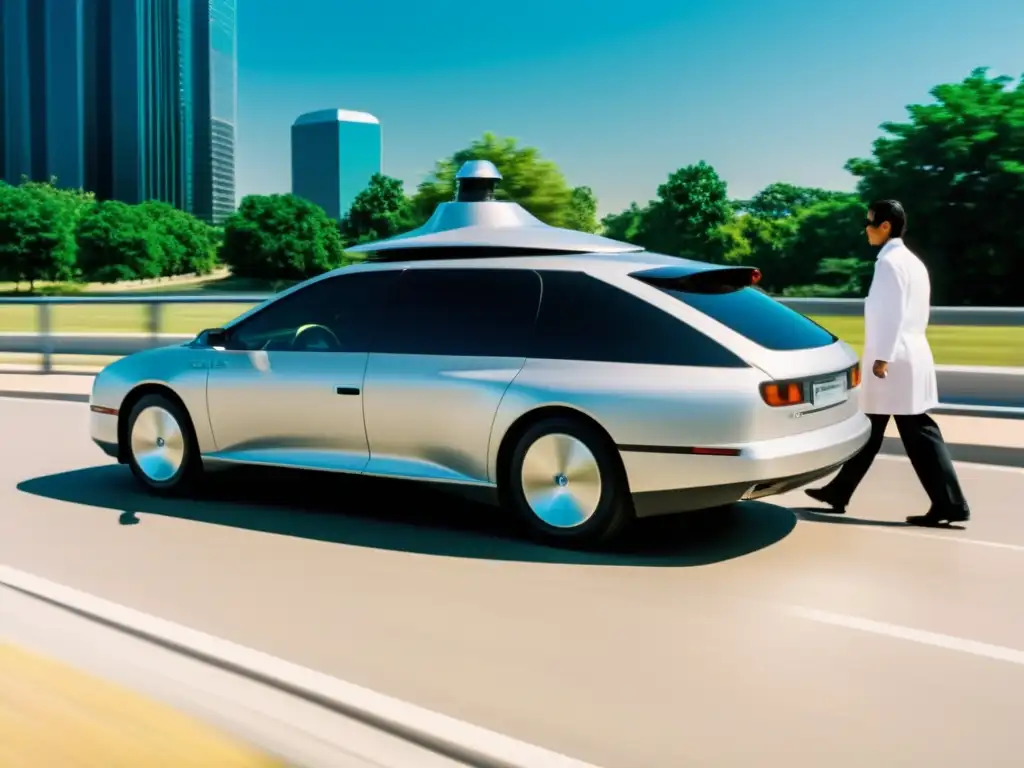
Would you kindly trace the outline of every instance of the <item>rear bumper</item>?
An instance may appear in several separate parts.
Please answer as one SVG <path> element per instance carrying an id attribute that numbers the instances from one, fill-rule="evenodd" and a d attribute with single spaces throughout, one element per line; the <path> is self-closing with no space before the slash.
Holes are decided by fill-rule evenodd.
<path id="1" fill-rule="evenodd" d="M 707 456 L 670 453 L 622 451 L 622 456 L 638 517 L 644 517 L 712 507 L 747 499 L 760 498 L 794 490 L 831 473 L 862 449 L 870 436 L 870 422 L 864 414 L 857 412 L 853 417 L 828 427 L 788 437 L 737 446 L 741 451 L 740 456 Z"/>

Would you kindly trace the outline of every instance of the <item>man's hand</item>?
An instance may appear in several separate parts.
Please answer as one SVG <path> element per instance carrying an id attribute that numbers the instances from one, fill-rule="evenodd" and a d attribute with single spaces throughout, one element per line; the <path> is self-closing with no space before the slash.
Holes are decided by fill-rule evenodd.
<path id="1" fill-rule="evenodd" d="M 884 379 L 887 375 L 888 363 L 880 360 L 876 360 L 873 365 L 872 370 L 874 376 L 880 379 Z"/>

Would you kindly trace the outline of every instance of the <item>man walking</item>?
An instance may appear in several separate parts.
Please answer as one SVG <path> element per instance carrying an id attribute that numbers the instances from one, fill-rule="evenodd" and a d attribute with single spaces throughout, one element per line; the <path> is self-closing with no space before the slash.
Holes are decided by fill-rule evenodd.
<path id="1" fill-rule="evenodd" d="M 906 518 L 911 525 L 936 526 L 969 520 L 969 509 L 938 425 L 926 412 L 938 404 L 936 373 L 932 353 L 925 334 L 930 312 L 930 278 L 926 267 L 902 240 L 906 227 L 906 215 L 901 204 L 893 199 L 872 203 L 867 213 L 866 232 L 870 244 L 880 247 L 871 284 L 865 303 L 865 342 L 863 362 L 871 365 L 871 373 L 863 377 L 862 405 L 871 422 L 871 436 L 862 451 L 847 462 L 833 480 L 821 489 L 807 489 L 808 496 L 831 507 L 831 512 L 843 514 L 853 494 L 879 452 L 890 417 L 894 417 L 905 451 L 932 504 L 927 513 Z"/>

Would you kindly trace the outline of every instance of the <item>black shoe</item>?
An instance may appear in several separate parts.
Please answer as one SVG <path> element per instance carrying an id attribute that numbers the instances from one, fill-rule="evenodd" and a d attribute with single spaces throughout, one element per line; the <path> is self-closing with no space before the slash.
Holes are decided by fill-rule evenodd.
<path id="1" fill-rule="evenodd" d="M 939 511 L 932 508 L 927 514 L 907 517 L 906 522 L 910 525 L 925 527 L 947 527 L 954 523 L 962 523 L 970 520 L 970 512 L 966 509 L 955 509 L 943 511 Z"/>
<path id="2" fill-rule="evenodd" d="M 824 511 L 834 514 L 844 514 L 846 511 L 846 506 L 847 502 L 840 500 L 829 493 L 826 489 L 822 488 L 818 489 L 809 488 L 804 491 L 809 497 L 828 506 L 830 509 Z"/>

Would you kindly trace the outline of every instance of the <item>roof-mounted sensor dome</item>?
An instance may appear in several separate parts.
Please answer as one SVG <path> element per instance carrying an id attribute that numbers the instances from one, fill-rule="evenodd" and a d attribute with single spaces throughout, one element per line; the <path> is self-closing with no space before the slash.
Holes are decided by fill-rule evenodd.
<path id="1" fill-rule="evenodd" d="M 549 226 L 515 203 L 495 200 L 495 190 L 502 177 L 495 165 L 487 160 L 473 160 L 463 164 L 455 176 L 457 188 L 454 201 L 439 204 L 430 219 L 420 228 L 388 239 L 363 244 L 347 249 L 351 252 L 378 252 L 428 248 L 433 249 L 472 248 L 478 251 L 490 248 L 503 252 L 514 250 L 526 252 L 597 253 L 634 252 L 644 250 L 638 246 L 588 233 Z M 389 260 L 400 258 L 400 253 L 388 253 Z"/>
<path id="2" fill-rule="evenodd" d="M 456 175 L 456 202 L 486 202 L 495 200 L 495 190 L 502 177 L 496 166 L 492 162 L 485 160 L 477 160 L 465 162 Z"/>

